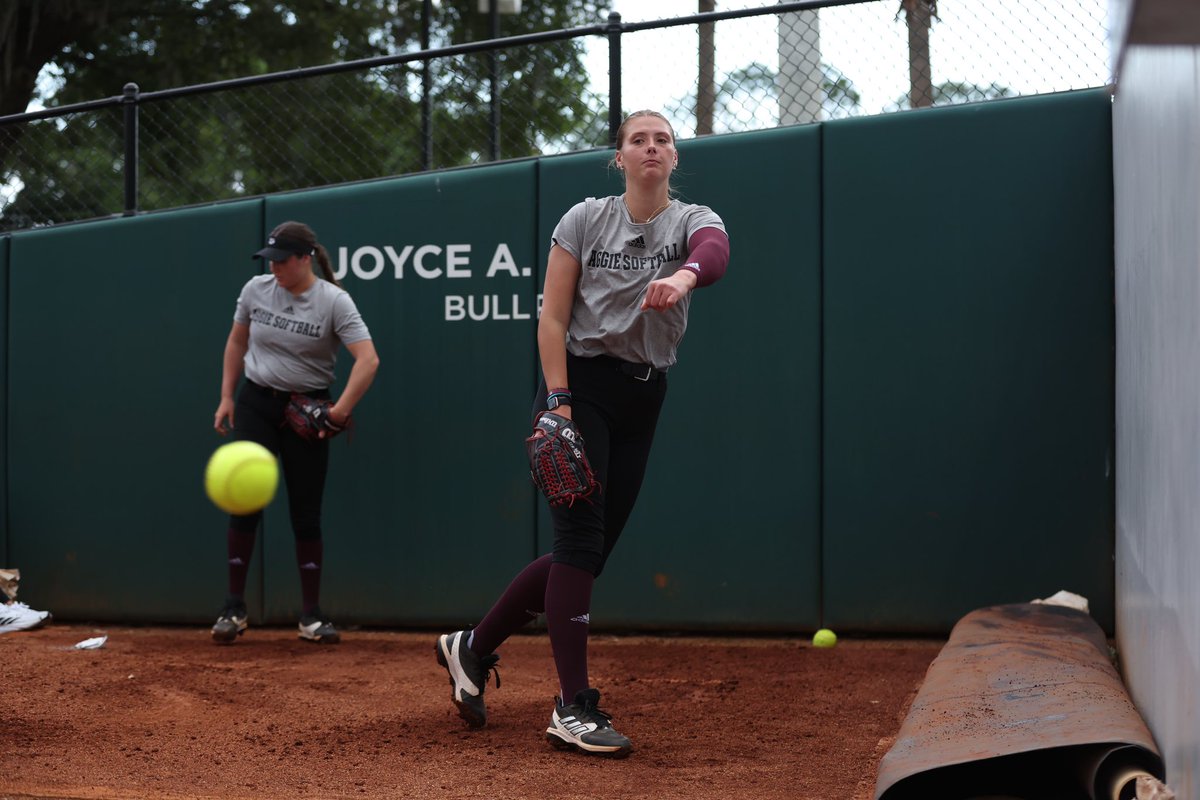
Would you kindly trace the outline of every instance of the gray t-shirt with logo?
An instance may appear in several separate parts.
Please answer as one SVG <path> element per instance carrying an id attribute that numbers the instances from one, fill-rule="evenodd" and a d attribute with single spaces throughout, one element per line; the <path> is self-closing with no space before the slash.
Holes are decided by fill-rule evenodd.
<path id="1" fill-rule="evenodd" d="M 244 361 L 245 377 L 257 384 L 282 391 L 301 392 L 328 388 L 334 380 L 334 367 L 339 346 L 371 339 L 370 334 L 349 294 L 329 281 L 319 279 L 305 292 L 297 296 L 279 286 L 273 275 L 262 275 L 249 279 L 237 299 L 234 322 L 249 325 L 249 345 Z"/>
<path id="2" fill-rule="evenodd" d="M 709 207 L 674 201 L 649 223 L 634 224 L 621 195 L 588 199 L 573 206 L 562 218 L 554 230 L 551 240 L 579 260 L 582 267 L 567 335 L 567 352 L 586 357 L 604 354 L 665 370 L 676 362 L 677 347 L 685 331 L 692 292 L 667 311 L 639 310 L 649 282 L 670 276 L 686 262 L 688 238 L 700 228 L 711 227 L 726 231 L 722 220 Z"/>

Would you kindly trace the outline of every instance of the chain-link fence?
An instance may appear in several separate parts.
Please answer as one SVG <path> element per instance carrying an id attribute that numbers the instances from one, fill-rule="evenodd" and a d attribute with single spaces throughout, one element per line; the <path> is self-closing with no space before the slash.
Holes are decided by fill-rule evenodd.
<path id="1" fill-rule="evenodd" d="M 744 2 L 689 1 L 689 15 L 660 18 L 612 15 L 586 26 L 270 76 L 115 98 L 0 119 L 0 230 L 12 230 L 514 158 L 608 146 L 621 111 L 652 107 L 668 115 L 681 139 L 933 106 L 1101 86 L 1110 80 L 1106 0 L 816 0 L 768 5 Z"/>

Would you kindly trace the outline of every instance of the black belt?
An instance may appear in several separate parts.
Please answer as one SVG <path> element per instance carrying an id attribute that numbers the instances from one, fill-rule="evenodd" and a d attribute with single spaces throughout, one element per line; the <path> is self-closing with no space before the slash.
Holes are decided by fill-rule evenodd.
<path id="1" fill-rule="evenodd" d="M 246 385 L 263 394 L 275 397 L 286 397 L 290 398 L 294 392 L 287 390 L 281 390 L 261 385 L 252 381 L 247 378 L 245 381 Z M 311 390 L 298 393 L 318 397 L 329 397 L 328 390 Z"/>
<path id="2" fill-rule="evenodd" d="M 659 370 L 652 365 L 629 362 L 606 355 L 600 355 L 591 358 L 596 362 L 611 366 L 620 372 L 628 376 L 641 381 L 658 381 L 664 379 L 667 374 L 667 370 Z"/>
<path id="3" fill-rule="evenodd" d="M 276 397 L 290 396 L 291 393 L 258 384 L 246 378 L 245 381 L 246 385 L 259 393 Z"/>

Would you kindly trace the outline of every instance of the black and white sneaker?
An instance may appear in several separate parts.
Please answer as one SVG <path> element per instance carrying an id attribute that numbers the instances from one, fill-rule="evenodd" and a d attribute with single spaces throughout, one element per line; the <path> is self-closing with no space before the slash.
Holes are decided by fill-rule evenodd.
<path id="1" fill-rule="evenodd" d="M 633 750 L 631 741 L 612 727 L 610 715 L 598 709 L 599 690 L 588 688 L 577 693 L 572 704 L 566 705 L 557 699 L 550 726 L 546 729 L 546 738 L 555 747 L 562 750 L 577 749 L 587 753 L 602 755 L 614 758 L 623 758 Z"/>
<path id="2" fill-rule="evenodd" d="M 500 685 L 499 674 L 495 667 L 500 657 L 495 653 L 480 657 L 467 646 L 469 631 L 460 631 L 439 636 L 435 646 L 438 664 L 446 668 L 452 688 L 452 699 L 461 717 L 473 728 L 483 727 L 486 723 L 486 709 L 483 697 L 490 673 L 494 674 L 497 690 Z"/>
<path id="3" fill-rule="evenodd" d="M 0 633 L 5 633 L 24 630 L 33 630 L 41 627 L 52 620 L 52 614 L 48 611 L 38 611 L 30 608 L 27 604 L 15 601 L 0 604 Z"/>
<path id="4" fill-rule="evenodd" d="M 319 608 L 314 608 L 310 614 L 303 617 L 299 620 L 299 638 L 321 644 L 337 644 L 340 640 L 340 635 L 331 621 L 323 615 Z"/>
<path id="5" fill-rule="evenodd" d="M 212 628 L 211 633 L 213 641 L 219 644 L 230 644 L 248 628 L 248 616 L 244 603 L 229 598 Z"/>

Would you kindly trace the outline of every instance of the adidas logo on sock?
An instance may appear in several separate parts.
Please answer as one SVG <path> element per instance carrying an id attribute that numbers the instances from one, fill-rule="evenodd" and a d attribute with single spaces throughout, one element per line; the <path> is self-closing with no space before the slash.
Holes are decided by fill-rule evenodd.
<path id="1" fill-rule="evenodd" d="M 647 248 L 644 240 L 644 236 L 640 235 L 635 238 L 627 241 L 626 244 L 628 246 L 643 249 Z"/>
<path id="2" fill-rule="evenodd" d="M 571 621 L 578 622 L 586 624 L 590 624 L 590 612 L 571 618 Z"/>

